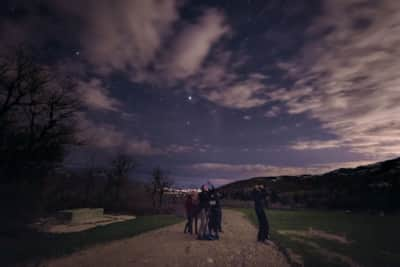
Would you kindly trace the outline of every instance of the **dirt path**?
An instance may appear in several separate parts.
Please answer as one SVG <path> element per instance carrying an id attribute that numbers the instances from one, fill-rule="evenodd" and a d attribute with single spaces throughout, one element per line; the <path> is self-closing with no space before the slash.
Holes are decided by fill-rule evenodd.
<path id="1" fill-rule="evenodd" d="M 51 267 L 82 266 L 100 266 L 114 267 L 135 266 L 168 266 L 173 267 L 177 266 L 187 267 L 210 266 L 278 266 L 289 266 L 284 257 L 274 246 L 262 244 L 255 241 L 256 237 L 256 229 L 240 212 L 229 210 L 224 210 L 223 215 L 223 227 L 224 233 L 221 234 L 221 239 L 217 241 L 197 241 L 194 236 L 183 234 L 183 223 L 163 228 L 121 241 L 115 241 L 104 245 L 100 245 L 72 255 L 47 262 L 45 266 Z"/>

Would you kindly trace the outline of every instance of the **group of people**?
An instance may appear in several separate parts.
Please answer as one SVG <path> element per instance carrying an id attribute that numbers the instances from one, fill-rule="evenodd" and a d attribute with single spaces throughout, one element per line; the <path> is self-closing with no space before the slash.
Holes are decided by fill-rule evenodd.
<path id="1" fill-rule="evenodd" d="M 187 220 L 184 230 L 184 233 L 196 234 L 199 240 L 219 240 L 219 233 L 223 231 L 221 226 L 222 218 L 222 212 L 220 199 L 221 195 L 215 190 L 214 186 L 203 185 L 200 192 L 192 192 L 186 196 L 185 205 L 185 209 Z M 252 191 L 252 195 L 254 202 L 254 206 L 257 217 L 259 229 L 258 230 L 257 241 L 269 244 L 269 223 L 265 211 L 267 193 L 263 185 L 256 185 Z M 198 219 L 200 221 L 200 225 L 198 229 Z"/>
<path id="2" fill-rule="evenodd" d="M 221 226 L 222 220 L 222 213 L 220 199 L 220 194 L 215 190 L 214 186 L 203 185 L 200 192 L 192 192 L 186 196 L 185 205 L 185 209 L 187 220 L 184 231 L 184 233 L 196 234 L 199 240 L 219 240 L 219 233 L 223 231 Z M 198 228 L 198 221 L 200 221 L 200 224 Z"/>

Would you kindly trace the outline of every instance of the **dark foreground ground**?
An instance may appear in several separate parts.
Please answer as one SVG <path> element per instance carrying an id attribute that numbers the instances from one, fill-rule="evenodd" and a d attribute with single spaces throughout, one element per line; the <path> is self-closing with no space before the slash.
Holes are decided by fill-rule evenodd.
<path id="1" fill-rule="evenodd" d="M 256 229 L 242 212 L 232 210 L 223 210 L 223 230 L 220 240 L 208 241 L 202 241 L 196 240 L 195 236 L 183 233 L 184 223 L 176 224 L 153 231 L 148 232 L 134 237 L 108 243 L 77 252 L 67 256 L 43 262 L 42 266 L 51 267 L 67 267 L 71 266 L 92 267 L 123 267 L 134 266 L 163 267 L 167 266 L 174 267 L 262 267 L 266 266 L 283 267 L 289 267 L 286 258 L 273 244 L 267 245 L 256 242 Z"/>
<path id="2" fill-rule="evenodd" d="M 398 229 L 400 225 L 400 215 L 379 216 L 366 214 L 347 214 L 343 212 L 301 211 L 287 211 L 267 210 L 267 215 L 271 224 L 272 234 L 272 239 L 278 244 L 302 260 L 307 267 L 314 266 L 370 266 L 378 267 L 389 266 L 391 267 L 400 266 L 400 233 Z M 254 223 L 256 223 L 256 216 L 252 209 L 241 209 L 250 219 Z"/>
<path id="3" fill-rule="evenodd" d="M 135 219 L 103 226 L 99 226 L 95 228 L 80 232 L 59 234 L 47 233 L 28 231 L 4 235 L 0 236 L 0 266 L 25 266 L 29 263 L 30 266 L 42 266 L 40 263 L 45 259 L 58 257 L 70 254 L 77 251 L 81 251 L 94 245 L 107 243 L 111 241 L 132 237 L 138 234 L 180 222 L 183 219 L 172 215 L 155 215 L 153 216 L 142 216 Z"/>
<path id="4" fill-rule="evenodd" d="M 256 218 L 252 208 L 243 208 L 238 211 L 224 210 L 224 231 L 219 242 L 197 241 L 191 236 L 182 234 L 183 225 L 182 218 L 167 215 L 143 216 L 133 220 L 98 227 L 78 233 L 58 234 L 50 234 L 27 232 L 0 237 L 0 266 L 14 266 L 18 263 L 24 265 L 28 262 L 32 266 L 97 266 L 111 264 L 115 266 L 129 266 L 133 263 L 137 266 L 166 266 L 179 263 L 186 264 L 195 256 L 201 266 L 254 266 L 287 266 L 286 260 L 288 256 L 292 264 L 297 265 L 302 263 L 307 266 L 400 266 L 400 236 L 398 229 L 400 222 L 400 215 L 378 216 L 338 212 L 314 211 L 288 211 L 266 210 L 271 226 L 271 238 L 279 247 L 260 245 L 255 242 L 256 228 L 249 223 L 256 224 Z M 158 262 L 151 262 L 155 255 Z M 281 252 L 285 253 L 286 259 Z"/>

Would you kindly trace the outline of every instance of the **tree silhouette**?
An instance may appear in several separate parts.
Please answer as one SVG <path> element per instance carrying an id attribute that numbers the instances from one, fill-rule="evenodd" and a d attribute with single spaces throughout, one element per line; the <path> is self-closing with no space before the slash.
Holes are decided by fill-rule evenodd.
<path id="1" fill-rule="evenodd" d="M 129 174 L 135 167 L 135 163 L 131 157 L 125 154 L 118 154 L 111 164 L 111 168 L 107 172 L 107 180 L 106 191 L 110 193 L 112 197 L 112 201 L 114 202 L 114 206 L 118 206 L 120 209 L 121 201 L 121 193 L 124 187 L 128 186 L 129 180 Z"/>
<path id="2" fill-rule="evenodd" d="M 22 51 L 18 51 L 14 57 L 0 60 L 0 179 L 4 182 L 38 179 L 42 178 L 48 171 L 53 169 L 59 163 L 63 161 L 67 146 L 77 144 L 76 133 L 76 115 L 80 108 L 79 102 L 75 94 L 74 85 L 70 80 L 58 78 L 55 73 L 51 73 L 49 69 L 34 62 L 33 57 Z"/>
<path id="3" fill-rule="evenodd" d="M 157 204 L 157 196 L 158 198 L 158 207 L 161 208 L 162 206 L 163 197 L 165 192 L 166 188 L 173 186 L 173 182 L 160 167 L 156 167 L 153 171 L 152 178 L 152 195 L 153 207 L 156 208 Z"/>

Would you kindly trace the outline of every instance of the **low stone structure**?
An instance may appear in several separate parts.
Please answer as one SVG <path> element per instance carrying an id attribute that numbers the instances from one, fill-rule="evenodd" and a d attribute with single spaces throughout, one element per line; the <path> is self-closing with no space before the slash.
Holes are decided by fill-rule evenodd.
<path id="1" fill-rule="evenodd" d="M 92 221 L 97 218 L 102 218 L 104 215 L 104 209 L 102 208 L 80 208 L 82 209 L 77 209 L 63 210 L 59 211 L 56 216 L 57 220 L 59 223 L 70 224 L 79 224 L 84 223 L 88 221 Z"/>
<path id="2" fill-rule="evenodd" d="M 110 224 L 123 221 L 135 219 L 137 217 L 130 215 L 120 215 L 104 214 L 104 208 L 89 209 L 91 208 L 83 208 L 79 209 L 62 210 L 60 211 L 53 217 L 43 218 L 33 225 L 33 226 L 41 231 L 55 233 L 66 233 L 83 231 L 98 226 Z"/>

